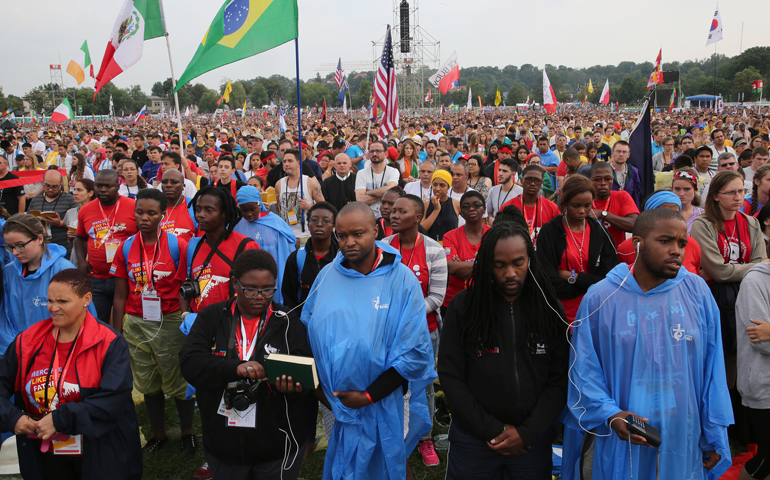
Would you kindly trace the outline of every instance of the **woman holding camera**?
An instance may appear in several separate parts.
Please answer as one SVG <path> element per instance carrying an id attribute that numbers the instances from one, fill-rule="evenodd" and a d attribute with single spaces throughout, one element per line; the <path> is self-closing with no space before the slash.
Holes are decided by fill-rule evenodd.
<path id="1" fill-rule="evenodd" d="M 312 385 L 302 386 L 288 378 L 269 378 L 263 364 L 269 353 L 311 356 L 305 328 L 297 315 L 271 300 L 276 292 L 277 265 L 271 255 L 260 248 L 243 251 L 236 259 L 230 281 L 237 294 L 235 298 L 205 307 L 199 314 L 188 335 L 180 354 L 181 371 L 186 380 L 195 387 L 201 415 L 204 451 L 209 470 L 214 478 L 241 479 L 295 479 L 299 471 L 307 437 L 303 395 L 312 391 Z"/>

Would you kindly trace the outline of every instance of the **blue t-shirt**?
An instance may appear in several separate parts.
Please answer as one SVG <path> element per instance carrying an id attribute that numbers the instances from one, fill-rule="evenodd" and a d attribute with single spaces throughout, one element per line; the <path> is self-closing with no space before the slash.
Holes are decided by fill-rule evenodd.
<path id="1" fill-rule="evenodd" d="M 420 151 L 418 155 L 419 159 L 422 161 L 428 160 L 427 159 L 427 153 L 424 151 Z"/>
<path id="2" fill-rule="evenodd" d="M 156 164 L 151 161 L 147 161 L 143 166 L 141 175 L 148 183 L 153 181 L 156 178 L 158 170 L 161 165 L 160 162 Z"/>
<path id="3" fill-rule="evenodd" d="M 352 160 L 359 157 L 363 157 L 364 153 L 362 149 L 356 145 L 352 145 L 351 147 L 347 149 L 344 153 L 348 155 Z M 360 170 L 363 166 L 366 158 L 360 158 L 362 159 L 353 164 Z"/>
<path id="4" fill-rule="evenodd" d="M 458 150 L 451 158 L 453 163 L 457 163 L 462 155 L 462 152 Z"/>
<path id="5" fill-rule="evenodd" d="M 556 154 L 551 151 L 545 153 L 539 153 L 541 161 L 541 165 L 544 167 L 558 166 L 560 162 L 559 163 L 559 158 Z"/>

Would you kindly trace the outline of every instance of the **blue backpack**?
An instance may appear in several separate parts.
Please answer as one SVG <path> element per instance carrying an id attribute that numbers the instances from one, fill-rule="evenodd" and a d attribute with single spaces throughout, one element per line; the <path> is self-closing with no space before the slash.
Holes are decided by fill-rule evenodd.
<path id="1" fill-rule="evenodd" d="M 179 245 L 177 237 L 166 232 L 169 249 L 169 251 L 175 266 L 178 270 L 179 265 L 180 255 Z M 130 271 L 130 265 L 128 261 L 129 253 L 135 237 L 141 233 L 137 233 L 126 240 L 122 245 L 122 251 L 126 265 L 127 271 Z"/>

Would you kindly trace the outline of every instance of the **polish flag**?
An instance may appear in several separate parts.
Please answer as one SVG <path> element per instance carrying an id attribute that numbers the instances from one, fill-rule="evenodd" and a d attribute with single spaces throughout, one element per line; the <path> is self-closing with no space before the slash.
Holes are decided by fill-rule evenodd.
<path id="1" fill-rule="evenodd" d="M 600 103 L 605 105 L 609 104 L 609 83 L 608 78 L 602 92 L 600 99 Z"/>
<path id="2" fill-rule="evenodd" d="M 543 71 L 543 106 L 548 113 L 552 114 L 555 112 L 557 103 L 556 97 L 553 89 L 548 78 L 545 68 Z"/>

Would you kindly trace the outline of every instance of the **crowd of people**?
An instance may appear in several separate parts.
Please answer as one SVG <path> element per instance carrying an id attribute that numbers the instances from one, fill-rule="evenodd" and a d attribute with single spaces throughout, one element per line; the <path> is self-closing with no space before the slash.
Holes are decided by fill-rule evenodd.
<path id="1" fill-rule="evenodd" d="M 731 439 L 758 445 L 739 478 L 770 479 L 770 355 L 770 163 L 769 112 L 746 110 L 719 114 L 698 110 L 653 114 L 650 171 L 655 176 L 655 191 L 645 191 L 629 143 L 636 113 L 565 109 L 559 114 L 501 109 L 483 115 L 416 113 L 383 138 L 362 112 L 301 120 L 289 113 L 285 130 L 269 115 L 252 118 L 185 118 L 182 132 L 171 119 L 30 125 L 4 132 L 0 147 L 0 223 L 3 247 L 0 321 L 0 429 L 15 434 L 23 478 L 142 478 L 142 456 L 167 452 L 166 399 L 172 398 L 179 418 L 181 450 L 192 457 L 202 448 L 206 460 L 195 477 L 222 479 L 296 479 L 303 460 L 316 449 L 316 422 L 322 415 L 328 444 L 323 467 L 325 479 L 412 479 L 406 460 L 415 450 L 428 467 L 441 465 L 433 440 L 438 383 L 452 413 L 446 469 L 448 479 L 551 479 L 553 442 L 563 445 L 562 478 L 717 479 L 731 464 Z M 271 375 L 266 358 L 273 353 L 314 358 L 319 386 Z M 142 394 L 150 426 L 142 443 L 131 391 Z"/>

